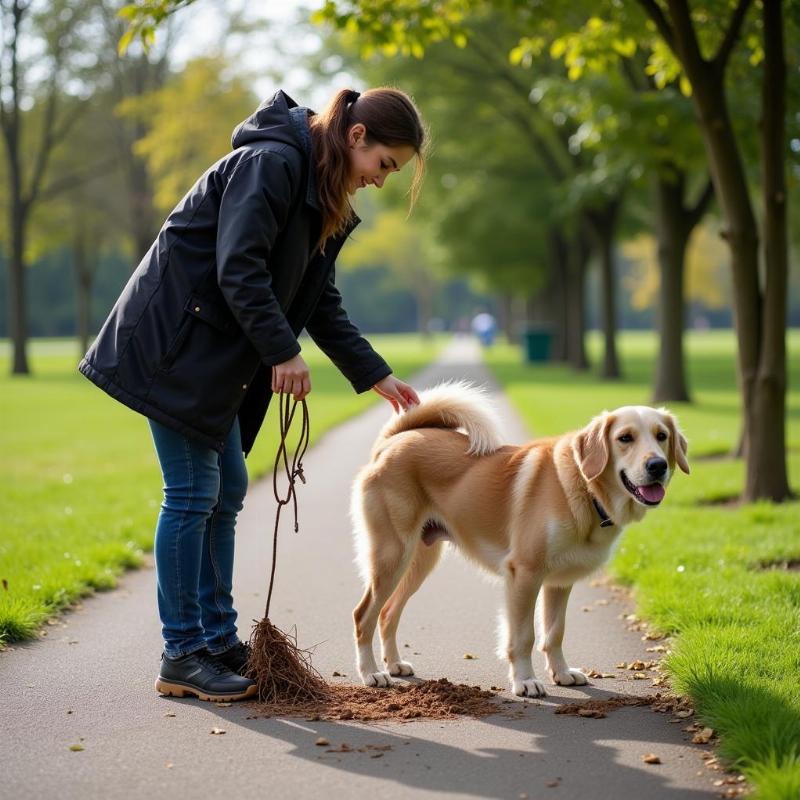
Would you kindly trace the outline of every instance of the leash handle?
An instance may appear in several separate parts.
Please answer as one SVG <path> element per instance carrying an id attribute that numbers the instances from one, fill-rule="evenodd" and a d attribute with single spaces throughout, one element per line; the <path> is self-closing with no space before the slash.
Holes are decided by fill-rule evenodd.
<path id="1" fill-rule="evenodd" d="M 295 481 L 299 478 L 302 483 L 306 483 L 302 464 L 302 460 L 308 448 L 310 436 L 310 425 L 308 407 L 305 399 L 299 401 L 302 408 L 302 421 L 299 441 L 290 466 L 287 448 L 287 438 L 298 404 L 296 399 L 290 404 L 289 395 L 283 393 L 279 394 L 279 419 L 281 439 L 273 468 L 273 491 L 277 504 L 273 541 L 272 564 L 264 619 L 268 619 L 276 568 L 278 531 L 282 508 L 291 501 L 294 509 L 294 531 L 299 532 L 297 499 Z M 283 470 L 288 480 L 288 490 L 286 496 L 282 498 L 279 493 L 278 486 L 279 463 L 283 461 Z"/>

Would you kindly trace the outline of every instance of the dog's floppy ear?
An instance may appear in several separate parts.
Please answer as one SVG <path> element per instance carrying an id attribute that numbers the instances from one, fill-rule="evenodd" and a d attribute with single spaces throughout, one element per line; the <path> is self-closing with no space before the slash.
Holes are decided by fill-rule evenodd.
<path id="1" fill-rule="evenodd" d="M 585 480 L 591 481 L 598 477 L 606 468 L 609 456 L 608 430 L 614 419 L 614 415 L 605 412 L 597 417 L 587 426 L 576 434 L 573 445 L 576 461 Z"/>
<path id="2" fill-rule="evenodd" d="M 660 411 L 663 417 L 665 423 L 670 430 L 669 455 L 669 460 L 673 463 L 677 463 L 680 468 L 684 473 L 689 474 L 690 470 L 687 458 L 688 446 L 687 440 L 678 427 L 675 417 L 666 409 L 662 408 Z"/>

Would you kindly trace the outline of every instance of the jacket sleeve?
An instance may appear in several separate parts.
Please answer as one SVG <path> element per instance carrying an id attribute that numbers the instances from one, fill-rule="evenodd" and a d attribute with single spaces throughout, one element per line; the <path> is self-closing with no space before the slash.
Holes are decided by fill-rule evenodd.
<path id="1" fill-rule="evenodd" d="M 393 372 L 387 363 L 376 352 L 351 321 L 342 306 L 342 298 L 331 277 L 310 319 L 306 325 L 306 330 L 314 341 L 351 384 L 357 393 L 364 392 Z"/>
<path id="2" fill-rule="evenodd" d="M 262 152 L 242 160 L 235 168 L 222 195 L 220 204 L 216 245 L 218 284 L 234 316 L 266 365 L 271 366 L 281 363 L 298 354 L 301 348 L 273 292 L 269 260 L 276 238 L 285 225 L 293 200 L 292 181 L 289 164 L 277 153 Z"/>

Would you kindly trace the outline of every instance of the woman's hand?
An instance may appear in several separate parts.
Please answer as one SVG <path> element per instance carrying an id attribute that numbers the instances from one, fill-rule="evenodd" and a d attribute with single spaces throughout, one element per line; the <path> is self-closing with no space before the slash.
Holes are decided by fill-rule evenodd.
<path id="1" fill-rule="evenodd" d="M 399 380 L 391 374 L 374 385 L 372 388 L 375 392 L 389 401 L 393 407 L 395 411 L 399 413 L 400 409 L 407 411 L 410 406 L 418 405 L 420 401 L 418 396 L 414 389 L 409 385 Z"/>
<path id="2" fill-rule="evenodd" d="M 280 393 L 292 394 L 297 402 L 303 399 L 311 392 L 310 374 L 308 367 L 302 357 L 298 354 L 291 359 L 272 367 L 272 382 L 271 387 L 273 392 Z"/>

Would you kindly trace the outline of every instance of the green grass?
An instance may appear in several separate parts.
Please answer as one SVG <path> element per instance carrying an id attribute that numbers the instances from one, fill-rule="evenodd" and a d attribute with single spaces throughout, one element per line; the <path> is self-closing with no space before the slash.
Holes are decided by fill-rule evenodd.
<path id="1" fill-rule="evenodd" d="M 28 350 L 32 376 L 10 376 L 8 342 L 0 342 L 0 450 L 4 455 L 0 472 L 0 644 L 35 636 L 38 629 L 54 613 L 94 590 L 112 588 L 122 570 L 142 564 L 142 553 L 152 549 L 154 528 L 162 495 L 162 480 L 147 420 L 107 396 L 77 372 L 78 350 L 73 340 L 34 340 Z M 302 347 L 311 371 L 313 389 L 309 399 L 312 443 L 325 431 L 381 399 L 372 391 L 357 396 L 342 376 L 308 340 Z M 371 336 L 371 341 L 400 377 L 407 377 L 433 359 L 445 342 L 441 337 L 425 344 L 416 336 Z M 247 462 L 251 481 L 271 470 L 278 442 L 276 408 L 273 404 Z"/>
<path id="2" fill-rule="evenodd" d="M 737 495 L 743 486 L 744 466 L 740 460 L 706 457 L 731 451 L 737 440 L 741 420 L 735 378 L 735 342 L 730 332 L 687 335 L 692 404 L 669 403 L 688 438 L 692 475 L 676 475 L 663 507 L 648 513 L 644 521 L 626 530 L 609 569 L 618 581 L 633 587 L 639 611 L 655 629 L 675 637 L 666 664 L 675 690 L 692 696 L 700 719 L 720 735 L 720 753 L 748 776 L 761 799 L 770 800 L 800 798 L 800 571 L 761 568 L 765 563 L 800 559 L 800 502 L 772 505 L 764 503 L 727 507 L 708 502 Z M 579 375 L 562 366 L 525 366 L 516 347 L 500 346 L 489 351 L 486 358 L 533 432 L 542 436 L 580 427 L 603 408 L 649 402 L 657 342 L 651 334 L 622 334 L 619 343 L 625 381 L 601 381 L 592 373 Z M 795 493 L 800 487 L 800 375 L 794 370 L 788 400 L 789 471 Z M 800 362 L 800 332 L 792 331 L 788 338 L 790 366 Z M 600 342 L 592 337 L 590 351 L 598 363 Z"/>

